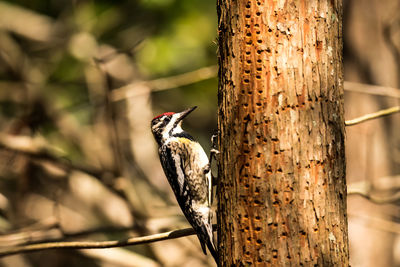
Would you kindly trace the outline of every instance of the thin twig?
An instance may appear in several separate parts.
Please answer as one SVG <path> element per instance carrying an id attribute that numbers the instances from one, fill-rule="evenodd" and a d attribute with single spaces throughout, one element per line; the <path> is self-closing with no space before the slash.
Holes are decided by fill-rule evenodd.
<path id="1" fill-rule="evenodd" d="M 184 229 L 176 230 L 152 235 L 140 237 L 136 237 L 130 238 L 123 240 L 99 241 L 88 241 L 58 242 L 54 242 L 34 244 L 22 246 L 13 247 L 5 249 L 0 249 L 0 257 L 2 257 L 21 253 L 38 251 L 42 250 L 51 249 L 91 249 L 110 248 L 127 246 L 136 245 L 155 242 L 165 240 L 174 239 L 186 236 L 194 235 L 195 231 L 191 228 L 186 228 Z"/>
<path id="2" fill-rule="evenodd" d="M 393 114 L 399 112 L 400 112 L 400 106 L 396 106 L 387 109 L 381 110 L 380 111 L 364 115 L 364 116 L 350 120 L 346 120 L 345 122 L 345 126 L 350 126 L 354 125 L 370 120 L 382 117 Z"/>

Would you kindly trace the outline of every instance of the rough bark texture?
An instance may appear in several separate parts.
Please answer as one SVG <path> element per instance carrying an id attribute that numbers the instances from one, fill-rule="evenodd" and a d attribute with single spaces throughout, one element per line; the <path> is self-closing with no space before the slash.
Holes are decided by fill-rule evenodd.
<path id="1" fill-rule="evenodd" d="M 304 1 L 271 1 L 218 0 L 219 29 L 219 119 L 221 163 L 218 188 L 219 205 L 218 210 L 220 260 L 222 266 L 264 265 L 279 266 L 348 266 L 348 252 L 344 140 L 342 46 L 342 0 Z"/>

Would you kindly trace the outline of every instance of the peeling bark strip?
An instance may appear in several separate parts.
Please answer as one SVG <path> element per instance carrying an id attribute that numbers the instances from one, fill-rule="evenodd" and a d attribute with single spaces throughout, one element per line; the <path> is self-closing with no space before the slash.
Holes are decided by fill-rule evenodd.
<path id="1" fill-rule="evenodd" d="M 219 34 L 219 117 L 221 164 L 218 198 L 219 246 L 222 266 L 266 266 L 348 266 L 348 246 L 347 227 L 344 138 L 342 49 L 342 0 L 285 1 L 281 0 L 270 1 L 218 0 Z"/>

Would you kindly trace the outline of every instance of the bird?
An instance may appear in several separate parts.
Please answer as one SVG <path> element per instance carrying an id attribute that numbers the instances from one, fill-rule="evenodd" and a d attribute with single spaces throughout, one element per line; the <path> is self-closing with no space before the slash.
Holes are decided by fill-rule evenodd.
<path id="1" fill-rule="evenodd" d="M 188 133 L 182 129 L 182 120 L 198 107 L 195 106 L 178 113 L 172 112 L 167 112 L 157 116 L 151 121 L 151 130 L 158 145 L 158 151 L 161 164 L 168 181 L 174 193 L 178 203 L 183 213 L 188 221 L 194 229 L 198 237 L 204 254 L 207 255 L 206 246 L 218 265 L 218 254 L 213 240 L 211 200 L 212 192 L 212 181 L 210 164 L 207 155 L 201 145 Z"/>

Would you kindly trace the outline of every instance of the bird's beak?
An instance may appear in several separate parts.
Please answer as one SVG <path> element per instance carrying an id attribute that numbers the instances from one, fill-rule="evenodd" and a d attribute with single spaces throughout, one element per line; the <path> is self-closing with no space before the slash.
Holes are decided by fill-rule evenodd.
<path id="1" fill-rule="evenodd" d="M 198 107 L 196 106 L 195 106 L 178 113 L 178 120 L 177 118 L 176 123 L 179 123 L 181 121 L 195 109 Z"/>

